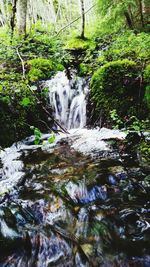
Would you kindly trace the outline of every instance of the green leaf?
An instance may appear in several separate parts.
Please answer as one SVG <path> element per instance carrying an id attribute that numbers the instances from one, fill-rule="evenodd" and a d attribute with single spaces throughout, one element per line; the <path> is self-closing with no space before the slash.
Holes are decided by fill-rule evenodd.
<path id="1" fill-rule="evenodd" d="M 37 128 L 34 129 L 34 134 L 36 138 L 41 138 L 42 135 L 40 130 Z"/>
<path id="2" fill-rule="evenodd" d="M 48 142 L 51 144 L 52 142 L 53 144 L 56 139 L 56 137 L 57 136 L 53 135 L 48 138 Z"/>
<path id="3" fill-rule="evenodd" d="M 39 145 L 40 141 L 40 138 L 35 138 L 34 143 L 35 145 Z"/>
<path id="4" fill-rule="evenodd" d="M 31 103 L 31 102 L 29 98 L 27 97 L 23 98 L 23 99 L 20 103 L 22 106 L 27 107 L 32 104 Z"/>

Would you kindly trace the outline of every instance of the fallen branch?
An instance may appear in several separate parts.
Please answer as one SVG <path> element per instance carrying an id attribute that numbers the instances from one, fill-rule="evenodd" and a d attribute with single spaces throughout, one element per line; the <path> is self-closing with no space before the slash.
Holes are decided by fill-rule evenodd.
<path id="1" fill-rule="evenodd" d="M 50 117 L 57 126 L 65 133 L 69 134 L 69 133 L 66 128 L 65 128 L 62 126 L 61 125 L 57 120 L 55 120 L 48 110 L 41 104 L 41 102 L 34 92 L 32 90 L 28 84 L 28 87 L 36 99 L 38 104 L 39 103 L 40 103 L 42 108 L 45 113 L 46 114 Z M 51 131 L 53 131 L 52 129 Z"/>
<path id="2" fill-rule="evenodd" d="M 19 50 L 17 46 L 16 51 L 18 56 L 21 62 L 22 66 L 23 79 L 25 80 L 26 79 L 25 72 L 25 65 L 24 61 L 21 56 L 19 52 Z"/>

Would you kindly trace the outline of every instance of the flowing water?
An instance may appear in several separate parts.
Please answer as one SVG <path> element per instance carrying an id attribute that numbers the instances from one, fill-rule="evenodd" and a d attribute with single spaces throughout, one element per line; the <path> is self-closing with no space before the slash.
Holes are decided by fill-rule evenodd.
<path id="1" fill-rule="evenodd" d="M 55 118 L 64 126 L 68 129 L 77 128 L 83 128 L 86 124 L 86 96 L 88 92 L 86 81 L 82 78 L 77 77 L 73 75 L 73 77 L 70 81 L 65 74 L 65 72 L 58 72 L 58 74 L 52 79 L 48 81 L 46 85 L 48 86 L 49 90 L 49 94 L 50 102 L 52 105 L 55 111 Z"/>
<path id="2" fill-rule="evenodd" d="M 138 158 L 134 155 L 122 150 L 125 134 L 117 130 L 101 129 L 89 130 L 85 129 L 71 129 L 69 134 L 62 134 L 57 137 L 54 144 L 47 144 L 47 135 L 43 135 L 43 144 L 34 146 L 34 137 L 28 138 L 1 152 L 0 157 L 0 250 L 0 267 L 80 267 L 101 266 L 105 267 L 114 266 L 118 267 L 141 266 L 150 267 L 150 204 L 149 200 L 150 190 L 150 176 L 144 169 L 140 168 Z M 87 91 L 84 80 L 80 79 L 69 81 L 63 73 L 58 73 L 49 83 L 51 104 L 55 106 L 56 116 L 66 128 L 84 127 L 86 121 L 86 99 Z"/>

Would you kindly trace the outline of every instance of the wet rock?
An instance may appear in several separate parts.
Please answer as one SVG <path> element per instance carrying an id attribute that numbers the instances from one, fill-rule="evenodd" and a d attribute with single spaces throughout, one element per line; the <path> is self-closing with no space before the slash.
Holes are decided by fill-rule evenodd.
<path id="1" fill-rule="evenodd" d="M 117 180 L 116 180 L 115 176 L 111 175 L 109 175 L 107 179 L 108 179 L 108 183 L 111 185 L 116 185 L 117 184 Z"/>
<path id="2" fill-rule="evenodd" d="M 1 207 L 0 210 L 0 253 L 8 253 L 9 250 L 15 250 L 19 245 L 19 249 L 21 246 L 22 248 L 27 245 L 29 249 L 29 247 L 30 241 L 28 237 L 27 233 L 19 232 L 19 231 L 17 227 L 17 222 L 15 217 L 11 211 L 6 207 Z"/>
<path id="3" fill-rule="evenodd" d="M 100 200 L 105 201 L 107 198 L 107 190 L 106 186 L 97 186 L 97 185 L 92 187 L 91 189 L 87 189 L 87 188 L 83 181 L 77 184 L 73 184 L 75 183 L 70 182 L 66 185 L 66 189 L 68 194 L 72 200 L 76 203 L 86 204 L 92 202 L 96 200 Z"/>

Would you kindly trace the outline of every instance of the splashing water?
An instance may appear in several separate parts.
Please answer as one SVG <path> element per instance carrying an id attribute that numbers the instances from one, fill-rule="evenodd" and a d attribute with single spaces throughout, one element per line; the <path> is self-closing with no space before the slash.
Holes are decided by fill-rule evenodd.
<path id="1" fill-rule="evenodd" d="M 70 81 L 66 76 L 65 72 L 58 72 L 54 78 L 50 80 L 46 83 L 49 89 L 49 94 L 50 102 L 54 109 L 55 113 L 55 118 L 64 126 L 68 129 L 77 128 L 83 128 L 86 124 L 86 97 L 88 90 L 85 80 L 82 78 L 77 77 L 77 78 L 73 77 Z"/>
<path id="2" fill-rule="evenodd" d="M 84 79 L 74 77 L 69 81 L 64 72 L 59 72 L 54 78 L 46 83 L 49 88 L 50 103 L 54 108 L 56 119 L 69 130 L 70 134 L 59 134 L 53 144 L 33 145 L 34 137 L 30 137 L 0 152 L 0 234 L 1 238 L 0 247 L 0 267 L 47 267 L 51 266 L 62 267 L 118 266 L 122 267 L 139 266 L 150 266 L 149 238 L 150 230 L 149 218 L 150 210 L 150 204 L 148 200 L 149 188 L 149 176 L 141 171 L 134 160 L 128 165 L 119 152 L 116 139 L 120 141 L 125 138 L 125 134 L 117 130 L 112 130 L 104 128 L 91 130 L 84 128 L 86 124 L 86 105 L 87 87 Z M 49 136 L 42 135 L 43 140 Z"/>

